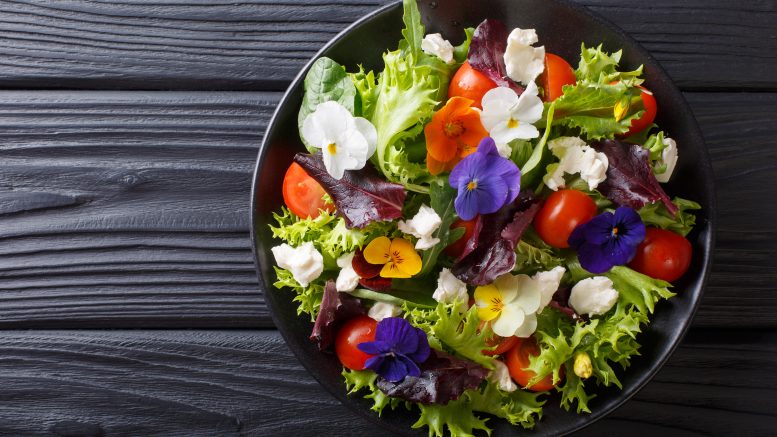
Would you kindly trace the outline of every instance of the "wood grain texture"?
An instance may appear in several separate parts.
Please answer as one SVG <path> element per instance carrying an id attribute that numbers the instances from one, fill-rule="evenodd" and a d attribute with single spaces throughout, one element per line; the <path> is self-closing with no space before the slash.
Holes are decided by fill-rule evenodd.
<path id="1" fill-rule="evenodd" d="M 236 2 L 225 0 L 146 1 L 66 0 L 54 2 L 42 0 L 5 0 L 0 5 L 0 88 L 171 89 L 204 90 L 281 90 L 317 50 L 347 25 L 392 0 L 286 0 L 282 2 L 259 0 Z M 575 0 L 624 29 L 644 45 L 662 64 L 680 86 L 687 89 L 742 88 L 776 90 L 777 84 L 772 68 L 777 60 L 777 2 L 770 0 L 741 2 L 696 0 L 680 2 L 665 0 L 649 2 L 613 0 Z"/>
<path id="2" fill-rule="evenodd" d="M 298 363 L 275 331 L 88 331 L 34 332 L 4 331 L 0 334 L 0 402 L 0 434 L 5 435 L 123 435 L 248 435 L 384 435 L 369 422 L 348 410 L 322 389 Z M 756 370 L 777 367 L 777 335 L 774 331 L 739 335 L 713 330 L 695 330 L 651 383 L 623 407 L 585 431 L 582 435 L 621 435 L 626 428 L 630 435 L 769 435 L 777 426 L 777 376 Z"/>
<path id="3" fill-rule="evenodd" d="M 250 181 L 256 150 L 279 93 L 0 92 L 0 327 L 272 327 L 255 277 L 247 230 Z M 720 210 L 718 242 L 713 273 L 695 323 L 699 326 L 777 327 L 777 302 L 772 292 L 777 274 L 777 210 L 769 202 L 777 152 L 777 143 L 771 127 L 777 116 L 777 93 L 689 93 L 688 97 L 707 139 L 717 177 Z"/>

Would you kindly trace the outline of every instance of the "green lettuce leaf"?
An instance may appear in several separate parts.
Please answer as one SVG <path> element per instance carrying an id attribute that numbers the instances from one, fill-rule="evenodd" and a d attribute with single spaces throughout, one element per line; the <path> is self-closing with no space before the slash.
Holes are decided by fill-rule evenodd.
<path id="1" fill-rule="evenodd" d="M 292 301 L 298 302 L 297 310 L 297 314 L 300 315 L 304 313 L 310 316 L 311 322 L 315 321 L 323 297 L 325 280 L 323 278 L 319 278 L 312 282 L 306 287 L 301 286 L 293 277 L 293 275 L 287 270 L 274 266 L 277 280 L 273 285 L 279 289 L 287 288 L 292 290 L 296 295 Z"/>
<path id="2" fill-rule="evenodd" d="M 454 203 L 457 193 L 457 191 L 448 184 L 444 183 L 432 183 L 430 187 L 430 207 L 440 216 L 442 221 L 438 229 L 434 232 L 434 237 L 440 240 L 435 246 L 423 252 L 422 261 L 422 269 L 418 276 L 424 276 L 432 272 L 437 270 L 437 260 L 439 256 L 445 248 L 463 236 L 464 232 L 463 228 L 450 229 L 452 224 L 456 218 Z"/>
<path id="3" fill-rule="evenodd" d="M 364 68 L 360 64 L 358 73 L 347 73 L 353 83 L 357 92 L 355 103 L 354 115 L 363 117 L 367 119 L 371 118 L 373 113 L 379 90 L 378 89 L 374 71 L 365 72 Z"/>
<path id="4" fill-rule="evenodd" d="M 581 57 L 578 68 L 575 72 L 578 81 L 582 81 L 595 84 L 608 84 L 618 81 L 625 82 L 630 86 L 639 85 L 645 81 L 641 77 L 643 70 L 643 65 L 633 71 L 625 72 L 621 72 L 617 70 L 622 56 L 622 50 L 609 54 L 603 51 L 601 45 L 595 48 L 586 48 L 584 42 L 581 46 Z"/>
<path id="5" fill-rule="evenodd" d="M 390 406 L 393 411 L 402 401 L 390 398 L 376 387 L 377 374 L 369 370 L 357 371 L 346 369 L 344 368 L 342 374 L 345 379 L 347 394 L 351 395 L 363 390 L 369 391 L 364 396 L 364 398 L 373 400 L 373 404 L 371 410 L 375 412 L 380 416 L 387 405 Z"/>
<path id="6" fill-rule="evenodd" d="M 428 427 L 429 437 L 442 437 L 449 435 L 452 437 L 462 437 L 474 435 L 475 430 L 480 430 L 485 431 L 489 436 L 492 430 L 486 425 L 487 419 L 480 418 L 473 413 L 473 409 L 465 395 L 460 398 L 445 405 L 430 405 L 416 404 L 419 408 L 421 412 L 419 419 L 412 426 L 413 429 Z"/>
<path id="7" fill-rule="evenodd" d="M 641 208 L 638 212 L 646 226 L 653 226 L 672 231 L 684 236 L 691 232 L 696 223 L 696 215 L 690 211 L 700 210 L 702 206 L 697 203 L 690 200 L 675 197 L 672 201 L 678 208 L 677 216 L 672 216 L 663 203 L 659 202 L 648 204 Z"/>
<path id="8" fill-rule="evenodd" d="M 495 356 L 484 355 L 482 351 L 494 348 L 486 344 L 485 339 L 491 336 L 490 328 L 486 327 L 481 328 L 476 306 L 467 309 L 468 302 L 457 302 L 453 304 L 439 303 L 436 309 L 437 321 L 431 325 L 429 334 L 437 339 L 449 350 L 461 357 L 468 359 L 489 369 L 494 369 Z"/>
<path id="9" fill-rule="evenodd" d="M 545 243 L 536 233 L 533 228 L 529 228 L 524 234 L 516 247 L 516 265 L 512 272 L 531 275 L 539 271 L 546 271 L 551 270 L 555 267 L 563 264 L 563 260 L 559 255 L 555 249 Z"/>
<path id="10" fill-rule="evenodd" d="M 626 133 L 630 127 L 632 120 L 640 117 L 644 111 L 642 100 L 639 94 L 623 82 L 612 84 L 606 83 L 594 85 L 579 81 L 577 85 L 564 87 L 564 94 L 551 103 L 545 105 L 554 107 L 553 120 L 554 125 L 560 125 L 578 131 L 588 140 L 596 140 L 606 138 L 612 139 L 616 135 Z M 624 101 L 628 102 L 629 112 L 620 120 L 615 119 L 615 106 Z"/>
<path id="11" fill-rule="evenodd" d="M 341 104 L 353 113 L 355 109 L 356 89 L 353 82 L 348 76 L 344 67 L 330 58 L 322 57 L 314 62 L 307 74 L 304 81 L 305 92 L 298 116 L 298 125 L 301 139 L 312 153 L 315 149 L 308 145 L 302 135 L 302 126 L 307 116 L 313 112 L 319 104 L 329 101 L 335 101 Z"/>
<path id="12" fill-rule="evenodd" d="M 538 399 L 541 393 L 534 393 L 520 389 L 510 393 L 499 390 L 495 384 L 489 382 L 480 390 L 470 390 L 466 394 L 471 404 L 472 410 L 488 413 L 506 420 L 513 425 L 519 425 L 526 429 L 531 429 L 542 416 L 542 406 L 546 402 Z"/>

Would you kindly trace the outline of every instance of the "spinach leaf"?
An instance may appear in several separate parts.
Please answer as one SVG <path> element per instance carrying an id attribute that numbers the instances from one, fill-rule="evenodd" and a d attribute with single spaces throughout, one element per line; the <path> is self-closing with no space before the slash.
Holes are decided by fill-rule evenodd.
<path id="1" fill-rule="evenodd" d="M 304 83 L 305 92 L 298 117 L 298 125 L 301 139 L 311 153 L 315 150 L 307 143 L 302 134 L 302 127 L 305 119 L 313 112 L 319 104 L 329 101 L 336 101 L 353 113 L 355 108 L 356 89 L 352 81 L 348 76 L 344 67 L 330 58 L 323 57 L 315 61 L 305 78 Z"/>

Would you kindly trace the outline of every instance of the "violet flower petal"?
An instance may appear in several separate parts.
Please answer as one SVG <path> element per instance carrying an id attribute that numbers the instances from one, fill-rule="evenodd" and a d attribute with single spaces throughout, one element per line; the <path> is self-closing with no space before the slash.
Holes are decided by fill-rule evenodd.
<path id="1" fill-rule="evenodd" d="M 454 206 L 458 216 L 463 220 L 467 221 L 475 218 L 478 214 L 478 209 L 477 194 L 474 192 L 465 191 L 459 193 L 454 202 Z"/>
<path id="2" fill-rule="evenodd" d="M 627 207 L 619 207 L 615 212 L 614 216 L 616 225 L 624 230 L 620 236 L 621 240 L 632 246 L 637 246 L 645 239 L 646 233 L 646 228 L 639 215 L 635 210 Z"/>
<path id="3" fill-rule="evenodd" d="M 401 360 L 396 357 L 385 356 L 385 358 L 377 369 L 372 367 L 370 367 L 377 373 L 390 382 L 399 382 L 407 376 L 409 371 L 404 361 Z"/>
<path id="4" fill-rule="evenodd" d="M 357 348 L 361 351 L 372 355 L 376 355 L 390 352 L 391 346 L 384 341 L 378 340 L 370 342 L 363 342 L 357 345 Z"/>
<path id="5" fill-rule="evenodd" d="M 583 244 L 577 250 L 579 260 L 582 267 L 591 273 L 598 274 L 606 272 L 614 266 L 603 249 L 601 245 Z"/>
<path id="6" fill-rule="evenodd" d="M 420 364 L 426 361 L 431 353 L 427 338 L 425 332 L 419 328 L 414 328 L 416 331 L 418 341 L 418 345 L 417 350 L 413 353 L 407 354 L 407 356 L 415 362 Z"/>
<path id="7" fill-rule="evenodd" d="M 407 370 L 406 376 L 410 376 L 417 377 L 421 375 L 421 371 L 418 365 L 410 358 L 402 354 L 397 354 L 395 359 L 402 362 Z"/>

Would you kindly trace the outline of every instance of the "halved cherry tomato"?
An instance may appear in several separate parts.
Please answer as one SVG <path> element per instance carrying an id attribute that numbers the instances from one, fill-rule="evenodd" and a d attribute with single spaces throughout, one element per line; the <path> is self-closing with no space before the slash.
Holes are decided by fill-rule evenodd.
<path id="1" fill-rule="evenodd" d="M 496 346 L 496 348 L 492 350 L 484 350 L 482 354 L 492 356 L 501 355 L 510 350 L 520 341 L 520 338 L 514 336 L 508 337 L 503 337 L 495 335 L 485 341 L 488 346 Z"/>
<path id="2" fill-rule="evenodd" d="M 641 96 L 645 110 L 642 116 L 638 119 L 632 120 L 630 129 L 622 136 L 626 137 L 633 135 L 642 131 L 650 126 L 653 122 L 657 114 L 657 103 L 652 93 L 644 87 L 640 86 L 638 88 L 642 89 Z"/>
<path id="3" fill-rule="evenodd" d="M 469 62 L 464 62 L 453 77 L 449 86 L 448 93 L 449 98 L 456 96 L 464 97 L 474 101 L 473 107 L 482 108 L 481 100 L 484 94 L 491 89 L 496 88 L 498 85 L 484 74 L 472 68 Z"/>
<path id="4" fill-rule="evenodd" d="M 367 316 L 363 315 L 354 318 L 345 323 L 339 330 L 336 336 L 335 343 L 335 351 L 338 358 L 344 367 L 354 370 L 363 370 L 365 363 L 372 355 L 366 353 L 359 350 L 357 346 L 363 342 L 370 342 L 375 340 L 375 336 L 377 321 Z"/>
<path id="5" fill-rule="evenodd" d="M 451 224 L 451 229 L 458 228 L 464 228 L 465 232 L 464 235 L 453 243 L 447 246 L 444 250 L 445 254 L 453 258 L 457 258 L 464 252 L 467 243 L 472 237 L 476 227 L 477 219 L 466 221 L 458 219 Z"/>
<path id="6" fill-rule="evenodd" d="M 513 380 L 519 385 L 533 391 L 537 392 L 551 390 L 554 386 L 552 379 L 552 374 L 550 374 L 530 387 L 526 387 L 530 380 L 537 376 L 533 371 L 525 370 L 529 365 L 529 357 L 539 355 L 539 349 L 533 337 L 527 338 L 518 338 L 517 344 L 506 353 L 506 364 Z"/>
<path id="7" fill-rule="evenodd" d="M 593 218 L 597 212 L 596 203 L 587 195 L 581 191 L 567 189 L 554 192 L 547 199 L 534 219 L 534 226 L 540 237 L 548 244 L 557 248 L 565 248 L 569 247 L 567 240 L 575 228 Z"/>
<path id="8" fill-rule="evenodd" d="M 657 228 L 649 227 L 646 231 L 646 237 L 637 249 L 636 255 L 629 265 L 633 269 L 650 277 L 671 282 L 677 280 L 688 270 L 692 257 L 692 247 L 689 241 L 677 233 Z"/>
<path id="9" fill-rule="evenodd" d="M 292 163 L 289 167 L 284 178 L 282 190 L 284 201 L 290 211 L 301 218 L 316 218 L 320 214 L 319 210 L 324 210 L 330 212 L 334 211 L 334 205 L 330 204 L 324 202 L 323 197 L 325 191 L 318 182 L 308 175 L 306 171 L 297 163 Z"/>
<path id="10" fill-rule="evenodd" d="M 539 82 L 544 89 L 544 100 L 549 103 L 564 94 L 562 89 L 564 85 L 573 85 L 577 82 L 574 70 L 564 59 L 556 55 L 550 53 L 546 53 L 545 58 L 545 69 L 540 77 Z"/>

